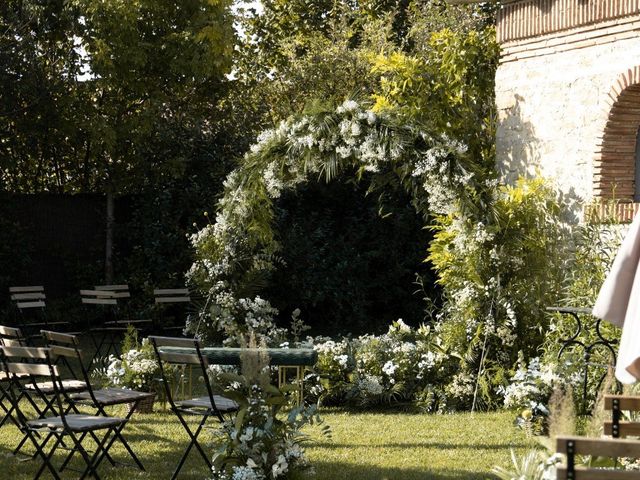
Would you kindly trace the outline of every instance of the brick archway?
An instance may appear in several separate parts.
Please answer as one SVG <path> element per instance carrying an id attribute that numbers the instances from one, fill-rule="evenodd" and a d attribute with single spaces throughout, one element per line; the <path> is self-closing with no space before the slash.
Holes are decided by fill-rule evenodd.
<path id="1" fill-rule="evenodd" d="M 615 197 L 620 200 L 630 202 L 634 201 L 635 187 L 636 141 L 638 129 L 640 125 L 640 65 L 621 74 L 607 97 L 608 116 L 602 136 L 598 142 L 598 148 L 594 160 L 594 168 L 593 189 L 595 197 L 604 198 L 611 198 L 615 189 Z"/>

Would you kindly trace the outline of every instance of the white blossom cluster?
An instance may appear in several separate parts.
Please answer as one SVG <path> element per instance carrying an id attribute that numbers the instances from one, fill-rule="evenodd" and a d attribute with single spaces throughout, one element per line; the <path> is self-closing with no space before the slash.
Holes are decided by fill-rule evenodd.
<path id="1" fill-rule="evenodd" d="M 279 327 L 275 324 L 275 318 L 278 314 L 278 310 L 271 305 L 267 300 L 257 296 L 253 298 L 236 298 L 227 287 L 224 282 L 218 282 L 211 288 L 211 302 L 208 314 L 204 319 L 207 328 L 223 333 L 224 337 L 223 344 L 227 346 L 237 346 L 242 338 L 247 339 L 252 333 L 258 343 L 263 342 L 267 345 L 276 346 L 281 344 L 286 336 L 286 329 Z M 192 332 L 199 327 L 189 322 L 187 329 Z"/>
<path id="2" fill-rule="evenodd" d="M 239 423 L 234 420 L 230 420 L 224 423 L 222 431 L 217 432 L 223 445 L 218 455 L 228 456 L 242 463 L 220 471 L 213 465 L 213 480 L 269 480 L 287 477 L 291 472 L 309 466 L 299 441 L 300 437 L 299 429 L 309 422 L 314 413 L 314 407 L 307 409 L 297 409 L 277 423 L 273 412 L 264 395 L 264 390 L 259 385 L 249 385 L 248 389 L 240 388 L 236 391 L 247 393 L 247 401 L 248 407 Z"/>
<path id="3" fill-rule="evenodd" d="M 467 152 L 467 147 L 459 142 L 454 141 L 443 135 L 440 144 L 431 148 L 424 152 L 414 165 L 412 176 L 421 179 L 423 183 L 423 189 L 427 192 L 430 211 L 437 214 L 451 214 L 456 210 L 461 191 L 467 188 L 475 175 L 460 168 L 459 158 Z"/>
<path id="4" fill-rule="evenodd" d="M 471 374 L 467 372 L 460 372 L 455 374 L 450 383 L 445 388 L 448 395 L 453 398 L 469 398 L 473 396 L 475 391 L 476 381 L 475 377 Z"/>
<path id="5" fill-rule="evenodd" d="M 519 361 L 520 367 L 511 379 L 511 383 L 499 392 L 504 396 L 504 404 L 506 408 L 530 411 L 533 416 L 546 416 L 548 412 L 547 403 L 555 385 L 568 385 L 577 386 L 580 382 L 580 376 L 575 374 L 566 374 L 560 375 L 558 371 L 560 367 L 556 364 L 543 364 L 539 357 L 532 358 L 527 365 L 521 356 Z"/>
<path id="6" fill-rule="evenodd" d="M 371 396 L 375 396 L 380 395 L 384 392 L 384 388 L 382 384 L 382 380 L 380 377 L 373 375 L 364 375 L 358 378 L 358 385 L 359 389 L 367 395 Z"/>
<path id="7" fill-rule="evenodd" d="M 154 378 L 159 372 L 160 368 L 155 356 L 151 350 L 148 343 L 148 339 L 143 339 L 141 349 L 134 348 L 122 353 L 121 358 L 118 358 L 113 355 L 109 355 L 106 371 L 106 377 L 111 385 L 121 387 L 148 391 Z"/>
<path id="8" fill-rule="evenodd" d="M 323 338 L 307 339 L 318 353 L 318 360 L 315 367 L 316 377 L 306 379 L 310 390 L 319 394 L 331 394 L 331 385 L 327 389 L 318 382 L 322 378 L 330 380 L 330 384 L 341 386 L 350 385 L 356 389 L 359 401 L 369 404 L 377 398 L 401 385 L 407 397 L 431 383 L 448 357 L 440 348 L 436 348 L 430 336 L 430 329 L 423 326 L 418 329 L 413 329 L 400 319 L 391 324 L 386 334 L 382 335 L 365 334 L 355 338 L 345 338 L 338 340 Z"/>

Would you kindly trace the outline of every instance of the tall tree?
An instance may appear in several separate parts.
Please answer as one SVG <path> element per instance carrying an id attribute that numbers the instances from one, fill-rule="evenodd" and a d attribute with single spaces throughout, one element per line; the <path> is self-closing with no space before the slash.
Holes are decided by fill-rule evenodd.
<path id="1" fill-rule="evenodd" d="M 0 189 L 27 192 L 46 190 L 64 191 L 73 165 L 73 147 L 76 142 L 76 117 L 79 113 L 76 76 L 80 74 L 82 68 L 80 55 L 75 46 L 78 30 L 76 10 L 62 1 L 26 0 L 8 0 L 0 4 Z"/>
<path id="2" fill-rule="evenodd" d="M 76 0 L 76 4 L 84 14 L 82 40 L 87 52 L 92 79 L 85 83 L 91 91 L 92 118 L 85 144 L 85 175 L 96 175 L 93 180 L 107 195 L 107 243 L 105 267 L 108 280 L 113 274 L 111 256 L 113 237 L 113 198 L 115 194 L 138 189 L 156 175 L 175 175 L 184 171 L 186 158 L 177 152 L 167 155 L 158 155 L 154 147 L 165 139 L 169 130 L 183 130 L 193 127 L 193 122 L 203 122 L 206 118 L 203 113 L 224 74 L 230 70 L 234 34 L 229 9 L 231 0 L 141 0 L 137 2 Z"/>
<path id="3" fill-rule="evenodd" d="M 184 173 L 195 136 L 212 130 L 209 109 L 230 69 L 235 37 L 230 9 L 231 0 L 106 0 L 98 2 L 86 0 L 9 0 L 0 7 L 3 34 L 0 43 L 0 57 L 8 66 L 0 80 L 0 160 L 3 188 L 15 191 L 38 191 L 101 192 L 107 195 L 107 242 L 106 275 L 110 278 L 114 195 L 137 192 L 161 178 L 177 176 Z"/>

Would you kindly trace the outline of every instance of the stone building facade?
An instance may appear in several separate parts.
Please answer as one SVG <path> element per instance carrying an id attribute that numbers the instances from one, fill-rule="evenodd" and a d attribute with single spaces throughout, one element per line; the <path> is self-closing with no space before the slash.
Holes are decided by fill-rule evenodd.
<path id="1" fill-rule="evenodd" d="M 496 78 L 496 101 L 499 119 L 496 144 L 498 166 L 505 179 L 512 180 L 519 174 L 542 175 L 553 178 L 564 191 L 584 205 L 598 198 L 616 198 L 624 202 L 640 202 L 640 157 L 638 143 L 638 130 L 640 126 L 640 0 L 516 0 L 502 5 L 497 22 L 497 35 L 501 48 L 501 59 Z"/>

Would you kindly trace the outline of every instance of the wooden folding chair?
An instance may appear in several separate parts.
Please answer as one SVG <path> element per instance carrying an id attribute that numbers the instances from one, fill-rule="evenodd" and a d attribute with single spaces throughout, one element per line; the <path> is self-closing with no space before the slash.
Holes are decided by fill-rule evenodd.
<path id="1" fill-rule="evenodd" d="M 159 317 L 158 327 L 161 332 L 176 331 L 180 331 L 184 330 L 186 323 L 186 308 L 191 304 L 191 295 L 188 288 L 177 288 L 175 289 L 154 289 L 154 302 L 159 311 Z M 182 322 L 179 318 L 182 317 Z"/>
<path id="2" fill-rule="evenodd" d="M 617 470 L 576 466 L 576 456 L 581 455 L 589 455 L 601 457 L 619 458 L 623 457 L 640 458 L 640 441 L 614 438 L 593 438 L 566 436 L 561 436 L 556 439 L 557 452 L 566 454 L 566 465 L 557 467 L 557 480 L 640 480 L 640 471 Z"/>
<path id="3" fill-rule="evenodd" d="M 623 420 L 623 411 L 634 412 L 640 412 L 640 396 L 628 395 L 605 395 L 604 400 L 604 409 L 612 412 L 612 419 L 609 421 L 605 421 L 604 428 L 605 435 L 610 435 L 614 438 L 625 438 L 628 436 L 640 436 L 640 422 L 637 421 Z"/>
<path id="4" fill-rule="evenodd" d="M 82 304 L 102 309 L 99 315 L 101 319 L 99 325 L 90 325 L 89 332 L 95 348 L 95 353 L 92 360 L 100 356 L 108 356 L 112 351 L 115 356 L 120 355 L 120 343 L 130 324 L 138 331 L 143 330 L 152 324 L 152 319 L 129 319 L 122 317 L 121 303 L 131 296 L 128 285 L 96 285 L 93 290 L 80 290 Z"/>
<path id="5" fill-rule="evenodd" d="M 29 339 L 38 335 L 32 332 L 38 331 L 42 328 L 67 328 L 71 322 L 61 321 L 57 321 L 53 322 L 49 321 L 46 310 L 46 295 L 44 290 L 44 286 L 14 286 L 9 288 L 10 297 L 13 305 L 17 313 L 16 319 L 18 325 Z"/>
<path id="6" fill-rule="evenodd" d="M 640 472 L 623 470 L 605 470 L 601 468 L 589 468 L 576 466 L 576 456 L 580 454 L 602 457 L 608 457 L 616 459 L 621 457 L 640 458 L 640 440 L 625 440 L 626 436 L 640 436 L 640 422 L 629 420 L 623 420 L 623 412 L 640 412 L 640 396 L 626 395 L 604 395 L 604 409 L 612 412 L 612 419 L 604 422 L 604 435 L 611 435 L 611 438 L 559 437 L 557 441 L 557 452 L 566 454 L 567 458 L 566 466 L 558 467 L 558 480 L 566 479 L 571 480 L 633 479 L 640 480 Z"/>
<path id="7" fill-rule="evenodd" d="M 100 289 L 80 289 L 80 296 L 81 302 L 87 310 L 87 318 L 92 318 L 98 322 L 91 322 L 86 327 L 86 331 L 94 347 L 94 354 L 91 360 L 91 364 L 97 358 L 104 356 L 108 356 L 112 351 L 114 355 L 119 355 L 118 341 L 123 332 L 122 327 L 114 327 L 107 325 L 116 317 L 116 313 L 118 302 L 118 295 L 115 291 Z"/>
<path id="8" fill-rule="evenodd" d="M 107 291 L 112 292 L 110 298 L 117 299 L 117 305 L 114 309 L 114 318 L 105 322 L 106 327 L 120 328 L 126 331 L 127 327 L 131 325 L 138 330 L 141 331 L 149 328 L 153 323 L 152 319 L 145 319 L 131 318 L 131 313 L 124 305 L 131 296 L 128 284 L 121 284 L 117 285 L 98 285 L 94 286 L 96 291 Z"/>
<path id="9" fill-rule="evenodd" d="M 5 412 L 0 422 L 0 428 L 9 420 L 18 425 L 16 420 L 13 417 L 13 408 L 9 400 L 7 389 L 12 387 L 11 379 L 2 368 L 0 371 L 0 409 Z M 0 325 L 0 346 L 27 346 L 26 340 L 22 334 L 21 330 L 17 328 Z"/>
<path id="10" fill-rule="evenodd" d="M 17 375 L 13 376 L 23 381 L 11 384 L 10 387 L 16 391 L 17 400 L 26 400 L 39 417 L 44 418 L 50 412 L 55 412 L 55 386 L 52 381 L 37 381 Z M 70 400 L 69 395 L 75 393 L 79 393 L 86 392 L 90 385 L 87 378 L 81 378 L 74 369 L 65 363 L 66 378 L 59 380 L 64 388 L 63 393 L 68 403 L 67 412 L 80 413 L 75 406 Z M 11 333 L 10 339 L 4 338 L 2 343 L 6 346 L 21 347 L 26 347 L 26 343 L 20 340 L 19 329 L 16 334 L 14 329 L 0 328 L 0 332 Z M 18 454 L 26 442 L 27 438 L 25 436 L 12 453 Z M 13 405 L 10 410 L 3 420 L 3 424 L 9 416 L 12 420 Z M 43 407 L 35 400 L 41 400 L 45 407 Z"/>
<path id="11" fill-rule="evenodd" d="M 109 438 L 128 421 L 123 418 L 94 416 L 79 414 L 69 414 L 63 403 L 64 399 L 64 387 L 59 374 L 58 367 L 54 365 L 51 349 L 45 348 L 20 347 L 0 347 L 2 362 L 5 372 L 12 377 L 16 375 L 29 375 L 34 383 L 43 380 L 54 385 L 55 407 L 54 416 L 29 420 L 12 390 L 9 390 L 12 403 L 17 415 L 21 430 L 35 449 L 35 455 L 43 461 L 33 480 L 38 479 L 46 469 L 56 479 L 60 479 L 59 473 L 67 467 L 70 459 L 77 451 L 84 461 L 85 469 L 80 471 L 82 480 L 89 475 L 99 480 L 97 469 L 103 459 L 109 456 L 108 451 L 112 443 Z M 55 453 L 61 446 L 70 450 L 60 469 L 55 468 L 52 461 Z M 91 455 L 82 442 L 89 434 L 96 442 L 95 452 Z M 25 363 L 24 359 L 31 359 L 45 363 Z M 70 448 L 65 444 L 64 439 L 72 441 Z M 98 432 L 104 432 L 102 438 L 98 437 Z"/>
<path id="12" fill-rule="evenodd" d="M 94 389 L 91 385 L 88 372 L 84 365 L 79 339 L 76 335 L 47 331 L 41 331 L 42 334 L 55 357 L 64 361 L 65 365 L 70 369 L 74 367 L 80 370 L 82 377 L 86 382 L 88 388 L 82 392 L 69 394 L 68 400 L 78 405 L 87 405 L 96 409 L 94 415 L 109 416 L 106 411 L 106 407 L 128 404 L 135 404 L 129 410 L 125 418 L 128 422 L 139 403 L 156 395 L 154 393 L 123 389 L 110 388 L 104 389 Z M 118 439 L 140 470 L 145 470 L 143 465 L 119 430 L 115 430 L 111 443 Z M 107 448 L 111 447 L 110 443 Z"/>
<path id="13" fill-rule="evenodd" d="M 214 394 L 208 375 L 208 358 L 202 354 L 200 343 L 197 339 L 190 339 L 167 337 L 152 336 L 149 337 L 161 367 L 161 377 L 167 399 L 171 410 L 176 416 L 190 438 L 190 442 L 179 461 L 178 465 L 170 480 L 176 479 L 192 448 L 196 448 L 209 470 L 213 467 L 208 455 L 198 442 L 198 438 L 208 419 L 213 417 L 222 423 L 224 420 L 224 416 L 238 411 L 238 405 L 230 399 Z M 164 363 L 176 365 L 192 365 L 202 369 L 204 383 L 206 387 L 207 395 L 202 397 L 181 401 L 175 401 Z M 192 416 L 201 417 L 195 431 L 191 429 L 184 417 Z M 163 351 L 163 347 L 177 347 L 183 350 L 177 352 Z"/>

